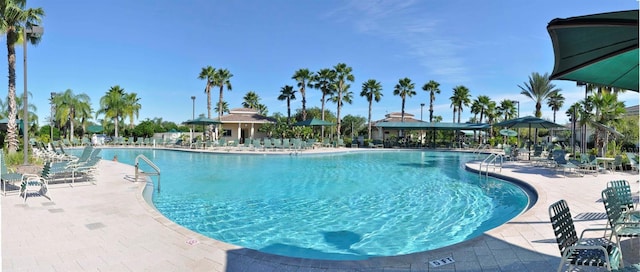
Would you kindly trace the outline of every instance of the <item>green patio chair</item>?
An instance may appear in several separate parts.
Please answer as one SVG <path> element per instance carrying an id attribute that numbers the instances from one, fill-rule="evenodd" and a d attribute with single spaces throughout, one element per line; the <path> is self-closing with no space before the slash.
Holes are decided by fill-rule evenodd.
<path id="1" fill-rule="evenodd" d="M 636 207 L 633 200 L 630 184 L 625 180 L 616 180 L 607 182 L 607 188 L 613 188 L 616 195 L 617 200 L 623 213 L 627 213 L 635 218 L 634 221 L 640 221 L 640 211 L 636 211 Z"/>
<path id="2" fill-rule="evenodd" d="M 639 164 L 637 158 L 635 154 L 630 152 L 626 152 L 626 155 L 628 159 L 632 170 L 635 171 L 639 171 Z"/>
<path id="3" fill-rule="evenodd" d="M 554 233 L 561 255 L 561 261 L 558 267 L 557 272 L 565 271 L 565 266 L 570 265 L 568 271 L 573 271 L 573 266 L 590 266 L 603 267 L 609 271 L 620 268 L 623 262 L 622 254 L 618 243 L 617 247 L 611 240 L 600 238 L 587 239 L 583 238 L 586 232 L 604 231 L 609 230 L 605 228 L 591 229 L 584 229 L 578 239 L 570 210 L 565 200 L 561 200 L 550 205 L 549 210 L 549 214 Z"/>
<path id="4" fill-rule="evenodd" d="M 7 190 L 6 185 L 7 187 L 7 183 L 9 183 L 13 185 L 17 182 L 22 182 L 23 178 L 23 174 L 10 171 L 6 165 L 4 156 L 4 152 L 0 152 L 0 161 L 1 168 L 0 177 L 2 184 L 3 188 L 3 194 L 6 195 Z"/>
<path id="5" fill-rule="evenodd" d="M 608 224 L 609 222 L 611 233 L 609 240 L 615 235 L 617 247 L 620 248 L 620 242 L 621 238 L 636 238 L 640 237 L 640 224 L 637 220 L 635 223 L 629 213 L 624 213 L 621 208 L 621 203 L 613 187 L 609 187 L 602 191 L 601 195 L 602 199 L 608 219 Z M 620 263 L 624 266 L 622 258 Z"/>

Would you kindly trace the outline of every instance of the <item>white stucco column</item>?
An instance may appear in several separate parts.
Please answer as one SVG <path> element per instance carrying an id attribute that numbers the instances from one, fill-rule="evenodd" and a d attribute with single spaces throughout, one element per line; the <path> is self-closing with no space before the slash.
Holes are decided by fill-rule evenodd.
<path id="1" fill-rule="evenodd" d="M 250 138 L 252 139 L 256 138 L 254 136 L 254 130 L 255 132 L 254 127 L 254 123 L 251 123 L 251 125 Z"/>
<path id="2" fill-rule="evenodd" d="M 242 123 L 238 123 L 237 136 L 237 143 L 241 142 L 240 141 L 241 135 Z"/>

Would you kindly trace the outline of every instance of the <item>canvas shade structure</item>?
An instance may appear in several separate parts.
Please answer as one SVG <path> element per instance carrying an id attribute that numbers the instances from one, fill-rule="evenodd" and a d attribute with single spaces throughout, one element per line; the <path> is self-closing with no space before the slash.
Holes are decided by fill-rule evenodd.
<path id="1" fill-rule="evenodd" d="M 318 119 L 313 118 L 297 122 L 292 125 L 295 126 L 331 126 L 335 125 L 334 123 Z"/>
<path id="2" fill-rule="evenodd" d="M 529 128 L 529 132 L 528 137 L 530 143 L 531 141 L 531 128 L 547 128 L 545 129 L 558 128 L 563 127 L 563 126 L 550 121 L 535 117 L 531 116 L 527 116 L 508 120 L 494 124 L 494 126 L 508 128 Z M 529 144 L 528 148 L 530 149 L 531 145 Z M 530 160 L 530 153 L 529 158 Z"/>
<path id="3" fill-rule="evenodd" d="M 638 10 L 625 11 L 596 14 L 552 20 L 547 27 L 553 46 L 555 58 L 554 70 L 549 78 L 553 80 L 558 79 L 569 80 L 619 88 L 622 89 L 638 91 L 639 87 L 639 61 L 638 38 L 639 25 L 638 20 Z"/>

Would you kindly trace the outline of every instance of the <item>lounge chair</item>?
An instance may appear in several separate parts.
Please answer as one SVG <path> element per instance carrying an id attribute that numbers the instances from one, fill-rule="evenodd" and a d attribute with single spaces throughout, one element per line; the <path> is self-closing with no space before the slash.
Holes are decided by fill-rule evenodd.
<path id="1" fill-rule="evenodd" d="M 617 248 L 620 248 L 620 238 L 636 238 L 640 237 L 640 223 L 637 221 L 632 221 L 632 217 L 627 213 L 623 213 L 620 202 L 613 187 L 609 187 L 602 191 L 601 195 L 610 227 L 611 225 L 611 233 L 610 238 L 614 236 L 616 237 Z M 620 263 L 624 265 L 622 258 Z"/>
<path id="2" fill-rule="evenodd" d="M 21 182 L 23 179 L 23 174 L 19 173 L 10 172 L 7 167 L 5 161 L 4 155 L 3 152 L 0 152 L 0 160 L 1 168 L 0 177 L 2 184 L 3 188 L 3 193 L 5 196 L 7 191 L 6 187 L 7 183 L 11 183 L 12 185 L 17 182 Z"/>
<path id="3" fill-rule="evenodd" d="M 567 271 L 573 271 L 573 266 L 590 266 L 603 267 L 609 271 L 620 268 L 623 263 L 621 251 L 619 245 L 615 245 L 609 240 L 602 238 L 587 239 L 583 238 L 586 232 L 597 231 L 606 231 L 606 228 L 594 229 L 584 229 L 578 239 L 568 204 L 565 200 L 561 200 L 549 206 L 549 216 L 560 252 L 561 256 L 561 261 L 557 271 L 565 271 L 564 267 L 568 264 L 570 267 Z"/>
<path id="4" fill-rule="evenodd" d="M 621 155 L 617 155 L 614 157 L 614 161 L 611 165 L 610 163 L 611 169 L 611 171 L 615 172 L 619 167 L 621 169 L 619 170 L 624 170 L 623 168 L 622 161 L 622 157 Z"/>
<path id="5" fill-rule="evenodd" d="M 627 152 L 626 155 L 630 163 L 631 169 L 635 171 L 639 171 L 639 164 L 637 158 L 635 154 L 630 152 Z"/>
<path id="6" fill-rule="evenodd" d="M 578 166 L 579 162 L 575 161 L 567 161 L 565 157 L 566 154 L 564 150 L 554 150 L 553 153 L 553 158 L 556 164 L 556 169 L 560 168 L 563 172 L 563 175 L 567 176 L 565 171 L 569 170 L 569 172 L 573 172 L 579 175 L 579 176 L 583 176 L 583 174 L 578 171 L 579 167 Z"/>

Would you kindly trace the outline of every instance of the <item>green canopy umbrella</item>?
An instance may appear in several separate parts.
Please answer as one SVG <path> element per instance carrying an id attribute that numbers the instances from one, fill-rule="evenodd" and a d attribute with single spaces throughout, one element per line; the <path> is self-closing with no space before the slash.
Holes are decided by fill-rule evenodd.
<path id="1" fill-rule="evenodd" d="M 576 81 L 637 91 L 639 90 L 639 46 L 638 39 L 639 35 L 638 10 L 625 11 L 596 14 L 552 20 L 547 27 L 553 46 L 555 58 L 554 69 L 549 79 L 559 79 Z"/>
<path id="2" fill-rule="evenodd" d="M 188 125 L 202 125 L 203 127 L 203 131 L 207 131 L 205 130 L 205 126 L 210 125 L 221 124 L 221 122 L 220 121 L 204 117 L 205 116 L 201 116 L 195 119 L 185 121 L 183 124 Z"/>
<path id="3" fill-rule="evenodd" d="M 330 122 L 319 119 L 312 118 L 307 120 L 297 122 L 292 125 L 294 126 L 331 126 L 336 124 Z"/>
<path id="4" fill-rule="evenodd" d="M 500 134 L 504 136 L 507 136 L 511 137 L 513 136 L 517 136 L 518 132 L 513 130 L 507 129 L 503 129 L 499 131 Z"/>
<path id="5" fill-rule="evenodd" d="M 91 133 L 99 133 L 103 131 L 103 127 L 99 125 L 92 125 L 87 127 L 87 131 Z"/>
<path id="6" fill-rule="evenodd" d="M 529 128 L 529 132 L 528 136 L 529 142 L 531 142 L 530 131 L 531 133 L 531 128 L 546 128 L 546 129 L 563 127 L 563 126 L 550 121 L 535 117 L 531 116 L 527 116 L 508 120 L 494 124 L 494 126 L 509 128 Z M 530 143 L 528 148 L 530 149 Z M 530 153 L 529 158 L 530 160 Z"/>

